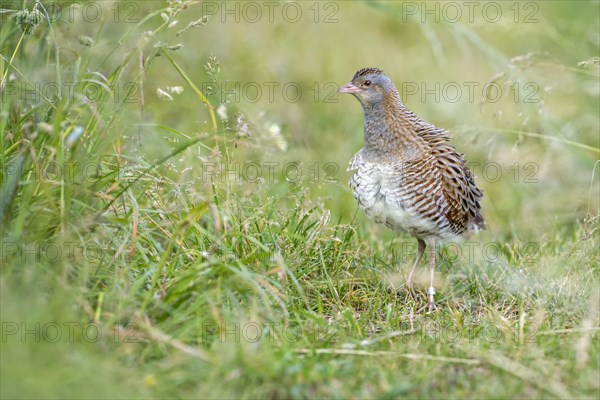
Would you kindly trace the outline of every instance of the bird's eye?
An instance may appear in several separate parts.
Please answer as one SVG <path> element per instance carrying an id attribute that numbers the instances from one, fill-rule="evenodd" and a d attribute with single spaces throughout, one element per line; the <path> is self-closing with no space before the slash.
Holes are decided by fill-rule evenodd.
<path id="1" fill-rule="evenodd" d="M 369 80 L 367 80 L 364 82 L 364 86 L 369 86 L 371 85 L 371 81 Z"/>

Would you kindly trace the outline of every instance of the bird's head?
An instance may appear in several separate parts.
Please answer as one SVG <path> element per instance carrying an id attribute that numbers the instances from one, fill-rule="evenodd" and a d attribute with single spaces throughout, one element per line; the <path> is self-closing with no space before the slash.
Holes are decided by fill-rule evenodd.
<path id="1" fill-rule="evenodd" d="M 391 80 L 385 75 L 383 71 L 377 68 L 363 68 L 356 72 L 356 73 L 350 82 L 338 90 L 341 93 L 349 93 L 355 96 L 360 101 L 363 106 L 372 106 L 381 102 L 383 102 L 386 95 L 392 93 L 395 89 L 395 87 Z"/>

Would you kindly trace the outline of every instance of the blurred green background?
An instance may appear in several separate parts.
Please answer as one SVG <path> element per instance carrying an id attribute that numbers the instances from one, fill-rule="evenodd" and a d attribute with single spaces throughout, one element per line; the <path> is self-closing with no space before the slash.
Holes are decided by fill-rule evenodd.
<path id="1" fill-rule="evenodd" d="M 259 397 L 284 398 L 329 397 L 596 397 L 599 393 L 598 234 L 600 127 L 600 1 L 480 2 L 324 1 L 278 2 L 205 1 L 1 2 L 2 162 L 2 398 Z M 362 145 L 362 111 L 357 101 L 336 91 L 361 67 L 381 67 L 397 86 L 406 105 L 424 119 L 451 132 L 452 142 L 467 157 L 485 196 L 482 206 L 489 229 L 477 236 L 477 255 L 441 264 L 442 310 L 434 316 L 422 315 L 400 285 L 414 254 L 401 245 L 415 240 L 374 225 L 358 210 L 347 184 L 347 162 Z M 292 341 L 279 331 L 273 340 L 219 340 L 220 324 L 257 323 L 265 334 L 268 323 L 297 327 L 300 337 Z M 451 341 L 425 328 L 455 326 L 463 340 Z M 491 262 L 479 249 L 487 243 L 499 252 Z M 101 330 L 100 339 L 92 341 L 82 327 Z M 416 334 L 396 335 L 416 322 Z M 488 340 L 491 325 L 503 340 Z M 72 337 L 67 336 L 66 322 L 77 324 Z M 62 328 L 56 340 L 52 337 L 55 322 Z"/>

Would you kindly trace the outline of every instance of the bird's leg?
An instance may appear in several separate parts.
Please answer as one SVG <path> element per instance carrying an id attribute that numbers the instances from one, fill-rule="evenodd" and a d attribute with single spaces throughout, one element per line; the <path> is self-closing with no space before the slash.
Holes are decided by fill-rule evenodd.
<path id="1" fill-rule="evenodd" d="M 435 290 L 433 286 L 434 282 L 434 277 L 436 262 L 436 248 L 435 243 L 430 247 L 429 252 L 430 260 L 429 258 L 430 280 L 430 286 L 427 291 L 428 297 L 428 305 L 429 313 L 437 309 L 436 305 L 434 300 Z"/>
<path id="2" fill-rule="evenodd" d="M 407 279 L 407 286 L 411 292 L 411 293 L 415 298 L 415 294 L 413 289 L 412 280 L 413 275 L 418 265 L 424 254 L 426 247 L 426 242 L 419 238 L 417 239 L 418 245 L 418 253 L 415 260 Z"/>

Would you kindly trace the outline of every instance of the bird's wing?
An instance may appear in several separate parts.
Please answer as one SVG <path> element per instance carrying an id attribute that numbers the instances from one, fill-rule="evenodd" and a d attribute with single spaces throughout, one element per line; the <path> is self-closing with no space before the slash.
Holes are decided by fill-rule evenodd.
<path id="1" fill-rule="evenodd" d="M 449 143 L 448 133 L 443 130 L 433 127 L 419 131 L 418 135 L 429 145 L 431 154 L 436 160 L 436 165 L 442 176 L 442 186 L 444 194 L 450 205 L 448 216 L 454 232 L 462 231 L 473 228 L 485 229 L 485 223 L 481 213 L 481 208 L 479 203 L 484 196 L 475 183 L 473 175 L 462 155 Z"/>

